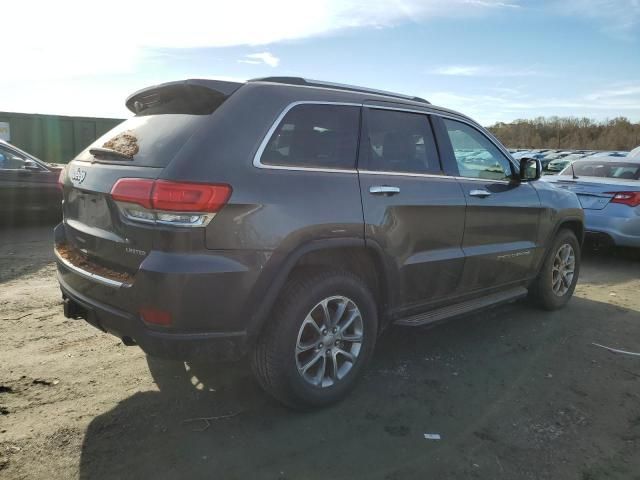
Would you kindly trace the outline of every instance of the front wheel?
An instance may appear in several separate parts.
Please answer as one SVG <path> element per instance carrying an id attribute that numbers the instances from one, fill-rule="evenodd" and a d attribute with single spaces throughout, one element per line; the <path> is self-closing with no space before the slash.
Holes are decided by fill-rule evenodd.
<path id="1" fill-rule="evenodd" d="M 354 385 L 372 353 L 377 335 L 377 309 L 371 293 L 362 280 L 347 271 L 301 271 L 286 283 L 272 314 L 251 355 L 252 367 L 261 385 L 265 390 L 287 406 L 302 409 L 327 406 L 343 398 Z"/>
<path id="2" fill-rule="evenodd" d="M 556 237 L 547 257 L 538 276 L 530 288 L 529 295 L 532 300 L 543 308 L 550 310 L 562 308 L 572 296 L 577 283 L 580 267 L 580 245 L 574 233 L 566 229 L 560 231 Z"/>

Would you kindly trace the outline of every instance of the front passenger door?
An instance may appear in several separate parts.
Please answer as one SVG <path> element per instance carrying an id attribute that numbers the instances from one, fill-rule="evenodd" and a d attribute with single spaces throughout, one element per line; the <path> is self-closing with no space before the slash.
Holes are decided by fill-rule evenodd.
<path id="1" fill-rule="evenodd" d="M 541 205 L 536 191 L 529 183 L 517 181 L 514 167 L 505 154 L 479 129 L 465 122 L 447 118 L 437 118 L 439 137 L 444 156 L 455 171 L 467 202 L 464 236 L 462 246 L 465 256 L 465 263 L 460 289 L 465 292 L 494 287 L 527 279 L 531 271 L 537 247 L 538 228 Z"/>

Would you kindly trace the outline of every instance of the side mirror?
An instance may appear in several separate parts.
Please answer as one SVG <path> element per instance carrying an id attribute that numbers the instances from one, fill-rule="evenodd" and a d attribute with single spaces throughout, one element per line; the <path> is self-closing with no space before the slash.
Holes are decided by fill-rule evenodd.
<path id="1" fill-rule="evenodd" d="M 540 160 L 531 158 L 522 158 L 520 161 L 520 181 L 534 181 L 540 179 L 542 172 L 542 165 Z"/>
<path id="2" fill-rule="evenodd" d="M 27 159 L 23 161 L 23 169 L 33 171 L 38 171 L 41 169 L 38 165 L 37 163 L 32 160 L 28 159 Z"/>

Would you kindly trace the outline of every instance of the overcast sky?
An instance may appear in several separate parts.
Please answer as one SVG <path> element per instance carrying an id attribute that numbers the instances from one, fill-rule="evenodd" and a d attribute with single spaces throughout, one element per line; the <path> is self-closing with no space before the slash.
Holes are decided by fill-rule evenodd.
<path id="1" fill-rule="evenodd" d="M 183 0 L 179 2 L 118 0 L 98 2 L 60 0 L 44 2 L 24 0 L 3 3 L 3 73 L 0 77 L 0 111 L 115 117 L 130 115 L 123 105 L 126 97 L 138 88 L 165 81 L 188 78 L 244 79 L 274 75 L 292 75 L 396 91 L 421 96 L 437 104 L 462 111 L 486 125 L 499 121 L 554 115 L 586 116 L 601 119 L 624 116 L 640 122 L 640 0 L 444 0 L 328 0 L 283 0 L 227 2 Z"/>

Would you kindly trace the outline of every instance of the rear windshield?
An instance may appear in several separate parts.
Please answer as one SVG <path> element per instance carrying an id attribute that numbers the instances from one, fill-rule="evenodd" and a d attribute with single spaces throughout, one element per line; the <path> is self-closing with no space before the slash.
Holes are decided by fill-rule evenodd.
<path id="1" fill-rule="evenodd" d="M 634 180 L 640 179 L 640 163 L 620 162 L 579 161 L 575 161 L 573 165 L 566 168 L 562 173 L 565 174 L 572 174 L 571 167 L 577 176 L 601 177 Z"/>
<path id="2" fill-rule="evenodd" d="M 166 167 L 193 134 L 207 123 L 210 115 L 229 97 L 213 89 L 200 86 L 179 84 L 159 87 L 137 94 L 127 102 L 127 106 L 136 112 L 135 116 L 125 121 L 95 141 L 89 148 L 79 155 L 77 159 L 94 161 L 116 165 L 130 165 L 152 167 Z"/>
<path id="3" fill-rule="evenodd" d="M 98 139 L 86 150 L 77 157 L 82 160 L 91 160 L 105 163 L 153 167 L 166 167 L 186 142 L 207 120 L 207 116 L 183 114 L 162 114 L 160 115 L 152 115 L 136 116 L 125 121 Z M 94 155 L 89 152 L 93 148 L 109 148 L 129 155 L 132 159 L 117 159 L 107 156 Z"/>

